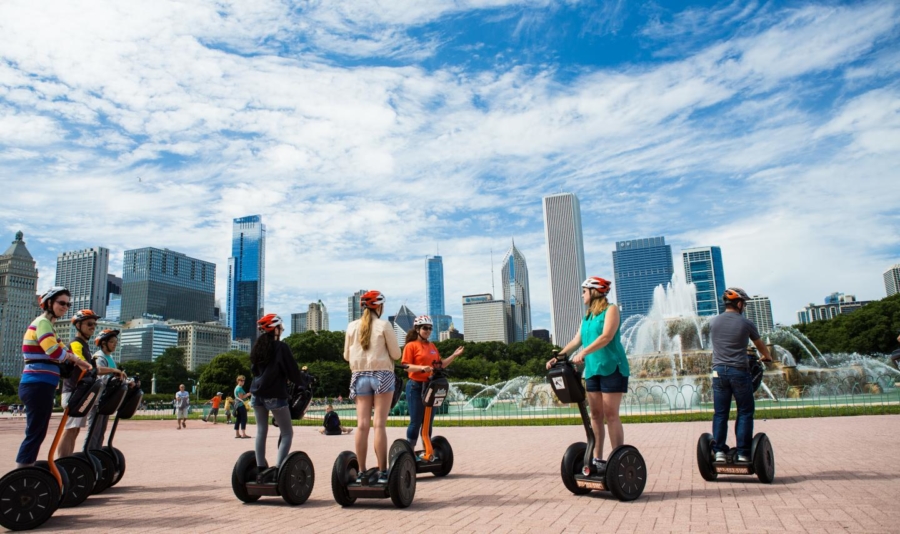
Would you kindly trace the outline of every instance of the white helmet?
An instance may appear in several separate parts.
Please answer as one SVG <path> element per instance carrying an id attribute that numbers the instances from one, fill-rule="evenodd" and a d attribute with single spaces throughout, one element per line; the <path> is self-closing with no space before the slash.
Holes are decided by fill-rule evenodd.
<path id="1" fill-rule="evenodd" d="M 426 315 L 422 315 L 415 318 L 413 323 L 414 327 L 422 326 L 424 325 L 433 326 L 433 323 L 430 317 Z"/>

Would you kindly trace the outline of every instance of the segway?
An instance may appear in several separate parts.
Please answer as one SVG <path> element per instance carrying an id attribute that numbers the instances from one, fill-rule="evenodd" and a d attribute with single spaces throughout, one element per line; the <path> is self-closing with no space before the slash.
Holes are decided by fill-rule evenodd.
<path id="1" fill-rule="evenodd" d="M 430 438 L 431 424 L 431 417 L 433 409 L 440 408 L 443 404 L 449 391 L 449 385 L 441 360 L 435 360 L 432 365 L 433 372 L 428 381 L 422 393 L 423 401 L 425 408 L 421 434 L 424 447 L 423 451 L 414 451 L 408 441 L 398 440 L 395 444 L 399 446 L 398 442 L 403 441 L 415 460 L 417 473 L 431 473 L 438 477 L 446 476 L 451 472 L 454 461 L 453 451 L 447 439 L 441 436 Z M 408 368 L 405 364 L 401 368 Z"/>
<path id="2" fill-rule="evenodd" d="M 123 401 L 129 386 L 117 376 L 112 376 L 107 379 L 105 387 L 98 402 L 95 414 L 87 433 L 81 455 L 85 458 L 90 456 L 98 460 L 100 468 L 97 472 L 97 479 L 92 490 L 91 494 L 99 494 L 111 486 L 116 476 L 117 460 L 114 453 L 99 449 L 89 449 L 92 437 L 98 428 L 102 416 L 108 416 L 116 413 Z"/>
<path id="3" fill-rule="evenodd" d="M 297 451 L 290 453 L 279 468 L 259 470 L 254 451 L 247 451 L 238 458 L 232 473 L 232 489 L 237 498 L 246 503 L 257 502 L 261 496 L 281 496 L 284 501 L 291 505 L 305 504 L 313 489 L 315 478 L 314 467 L 310 458 L 305 452 Z M 302 419 L 312 398 L 312 385 L 315 380 L 307 374 L 306 384 L 289 384 L 289 405 L 292 419 Z"/>
<path id="4" fill-rule="evenodd" d="M 398 439 L 393 442 L 389 450 L 388 459 L 389 463 L 387 483 L 378 483 L 379 474 L 377 468 L 368 469 L 359 477 L 359 464 L 356 454 L 351 451 L 344 451 L 339 454 L 333 466 L 331 481 L 332 493 L 336 502 L 343 507 L 351 506 L 360 498 L 373 498 L 377 499 L 390 498 L 397 508 L 408 508 L 414 500 L 416 485 L 416 462 L 406 439 Z M 399 400 L 404 381 L 400 376 L 396 376 L 394 394 L 392 399 L 391 410 Z"/>
<path id="5" fill-rule="evenodd" d="M 631 445 L 623 445 L 614 449 L 607 459 L 606 472 L 602 474 L 597 473 L 592 461 L 594 445 L 594 435 L 587 409 L 586 394 L 583 384 L 575 367 L 565 356 L 557 355 L 557 362 L 547 373 L 552 388 L 562 403 L 577 403 L 588 441 L 571 444 L 563 456 L 561 464 L 561 478 L 566 488 L 575 495 L 584 495 L 593 490 L 608 491 L 620 501 L 633 501 L 641 495 L 646 485 L 647 471 L 645 462 L 639 451 Z"/>
<path id="6" fill-rule="evenodd" d="M 727 448 L 725 462 L 715 462 L 713 447 L 715 441 L 711 433 L 703 433 L 698 441 L 697 450 L 698 471 L 706 481 L 715 481 L 719 474 L 746 475 L 756 475 L 760 482 L 768 484 L 773 482 L 775 474 L 775 463 L 774 452 L 770 441 L 765 433 L 757 433 L 753 438 L 751 446 L 750 462 L 739 462 L 736 449 Z M 748 362 L 754 394 L 761 384 L 764 368 L 755 351 L 748 351 Z"/>
<path id="7" fill-rule="evenodd" d="M 114 473 L 109 487 L 115 486 L 123 478 L 126 467 L 125 457 L 121 451 L 113 446 L 113 439 L 116 432 L 119 421 L 129 419 L 134 415 L 141 403 L 143 395 L 140 378 L 139 376 L 135 376 L 131 381 L 116 414 L 106 445 L 101 450 L 114 459 Z"/>
<path id="8" fill-rule="evenodd" d="M 0 478 L 0 526 L 15 531 L 37 528 L 49 519 L 72 490 L 72 482 L 62 460 L 53 461 L 69 415 L 81 417 L 89 413 L 97 401 L 102 385 L 96 378 L 95 373 L 83 371 L 76 387 L 62 416 L 50 448 L 47 462 L 38 462 L 32 467 L 17 468 Z"/>

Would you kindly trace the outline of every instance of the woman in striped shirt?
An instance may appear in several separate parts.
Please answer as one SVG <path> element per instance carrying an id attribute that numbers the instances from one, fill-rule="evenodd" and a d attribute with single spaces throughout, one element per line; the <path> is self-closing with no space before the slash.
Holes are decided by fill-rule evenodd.
<path id="1" fill-rule="evenodd" d="M 351 371 L 350 398 L 356 400 L 358 431 L 355 437 L 355 446 L 359 468 L 360 479 L 366 468 L 369 429 L 372 424 L 372 413 L 374 405 L 374 426 L 375 434 L 374 443 L 379 473 L 379 483 L 387 483 L 387 447 L 386 423 L 395 387 L 394 362 L 401 358 L 400 348 L 392 326 L 388 321 L 380 319 L 383 311 L 384 297 L 380 292 L 373 290 L 364 294 L 360 299 L 360 304 L 364 309 L 361 319 L 351 322 L 348 326 L 345 339 L 344 359 L 350 363 Z"/>
<path id="2" fill-rule="evenodd" d="M 65 314 L 71 304 L 71 293 L 63 287 L 53 287 L 42 295 L 40 303 L 43 313 L 28 327 L 23 340 L 23 353 L 25 364 L 18 391 L 19 397 L 26 406 L 26 420 L 25 437 L 19 449 L 16 461 L 18 467 L 27 467 L 34 464 L 47 431 L 51 417 L 56 389 L 60 379 L 60 364 L 67 361 L 75 364 L 79 369 L 90 370 L 92 364 L 78 358 L 65 347 L 56 337 L 52 322 Z"/>

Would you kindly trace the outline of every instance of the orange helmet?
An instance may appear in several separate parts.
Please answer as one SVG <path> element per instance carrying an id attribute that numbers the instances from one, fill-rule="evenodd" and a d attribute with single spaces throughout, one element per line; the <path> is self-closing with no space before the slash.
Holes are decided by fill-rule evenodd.
<path id="1" fill-rule="evenodd" d="M 728 303 L 731 301 L 746 301 L 751 299 L 744 290 L 735 286 L 730 288 L 726 289 L 723 295 L 723 302 Z"/>
<path id="2" fill-rule="evenodd" d="M 594 289 L 602 294 L 606 294 L 610 291 L 611 283 L 607 280 L 600 277 L 590 277 L 582 283 L 582 288 Z"/>
<path id="3" fill-rule="evenodd" d="M 113 329 L 104 329 L 101 333 L 96 336 L 95 341 L 95 345 L 99 346 L 105 341 L 107 341 L 113 338 L 117 338 L 120 332 L 119 330 Z"/>
<path id="4" fill-rule="evenodd" d="M 268 314 L 258 320 L 258 327 L 260 331 L 265 332 L 274 332 L 277 327 L 283 325 L 282 319 L 278 315 L 274 314 Z"/>
<path id="5" fill-rule="evenodd" d="M 91 310 L 87 309 L 77 311 L 71 319 L 71 324 L 77 324 L 85 320 L 91 319 L 98 320 L 101 318 Z"/>
<path id="6" fill-rule="evenodd" d="M 360 297 L 360 306 L 373 310 L 377 309 L 379 305 L 382 305 L 385 301 L 384 297 L 382 293 L 376 290 L 370 290 Z"/>

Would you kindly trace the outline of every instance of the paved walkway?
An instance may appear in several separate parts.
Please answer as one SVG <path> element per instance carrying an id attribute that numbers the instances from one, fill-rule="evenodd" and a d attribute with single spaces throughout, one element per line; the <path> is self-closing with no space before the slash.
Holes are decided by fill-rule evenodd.
<path id="1" fill-rule="evenodd" d="M 236 440 L 230 427 L 192 421 L 180 432 L 171 421 L 127 421 L 122 424 L 115 442 L 128 458 L 123 482 L 73 509 L 61 510 L 45 524 L 44 530 L 223 532 L 489 532 L 804 532 L 815 533 L 860 532 L 900 532 L 900 415 L 757 421 L 756 430 L 768 433 L 776 450 L 776 483 L 766 487 L 753 477 L 722 477 L 714 483 L 705 483 L 696 471 L 695 448 L 698 435 L 708 429 L 709 423 L 634 424 L 626 426 L 626 441 L 639 447 L 648 464 L 649 480 L 643 496 L 633 503 L 621 503 L 601 492 L 577 498 L 564 489 L 559 476 L 559 462 L 568 444 L 584 439 L 580 427 L 438 428 L 454 447 L 456 460 L 453 473 L 443 480 L 420 474 L 415 501 L 408 510 L 396 510 L 389 500 L 361 500 L 346 510 L 334 504 L 330 488 L 331 465 L 339 451 L 353 448 L 353 436 L 322 437 L 312 428 L 295 428 L 294 449 L 304 449 L 314 461 L 318 481 L 307 504 L 290 508 L 279 498 L 264 498 L 249 506 L 233 497 L 229 482 L 233 463 L 241 452 L 252 449 L 252 440 Z M 0 419 L 0 473 L 10 469 L 24 428 L 23 420 Z M 390 440 L 404 436 L 404 429 L 388 428 Z M 275 457 L 275 439 L 269 443 L 270 459 Z"/>

